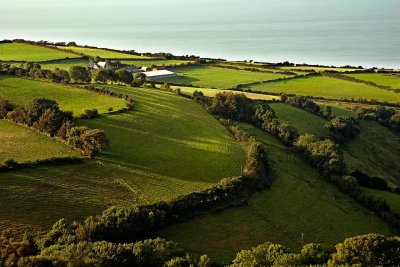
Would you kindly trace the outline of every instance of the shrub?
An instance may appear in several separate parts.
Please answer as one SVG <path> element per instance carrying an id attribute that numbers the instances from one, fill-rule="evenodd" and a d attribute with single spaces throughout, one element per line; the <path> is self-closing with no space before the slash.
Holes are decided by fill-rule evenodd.
<path id="1" fill-rule="evenodd" d="M 81 150 L 82 154 L 87 156 L 92 157 L 96 156 L 99 152 L 108 146 L 108 140 L 105 135 L 104 131 L 97 129 L 90 129 L 86 127 L 82 126 L 73 127 L 68 131 L 67 136 L 67 140 L 68 144 L 72 145 L 77 148 Z"/>
<path id="2" fill-rule="evenodd" d="M 100 116 L 98 110 L 96 109 L 86 109 L 82 112 L 84 113 L 79 117 L 83 118 L 92 119 L 92 118 L 96 118 Z"/>
<path id="3" fill-rule="evenodd" d="M 1 98 L 0 96 L 0 119 L 3 119 L 7 117 L 7 113 L 11 111 L 12 110 L 12 106 L 7 99 Z"/>

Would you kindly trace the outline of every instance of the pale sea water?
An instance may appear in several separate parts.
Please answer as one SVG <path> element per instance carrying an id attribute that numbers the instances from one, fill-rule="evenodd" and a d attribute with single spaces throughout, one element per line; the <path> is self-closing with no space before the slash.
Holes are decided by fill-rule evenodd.
<path id="1" fill-rule="evenodd" d="M 121 49 L 133 49 L 140 52 L 156 52 L 163 51 L 181 55 L 194 54 L 206 57 L 218 57 L 236 60 L 251 60 L 273 62 L 289 61 L 299 63 L 338 65 L 359 65 L 370 67 L 400 68 L 400 0 L 229 0 L 132 0 L 0 0 L 0 39 L 24 38 L 34 40 L 65 41 L 75 41 L 79 43 Z"/>

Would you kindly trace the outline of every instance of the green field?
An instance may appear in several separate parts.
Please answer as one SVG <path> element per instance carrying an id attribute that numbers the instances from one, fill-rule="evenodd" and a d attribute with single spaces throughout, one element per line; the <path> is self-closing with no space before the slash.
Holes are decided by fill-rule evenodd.
<path id="1" fill-rule="evenodd" d="M 138 67 L 143 67 L 143 66 L 147 67 L 156 66 L 171 66 L 185 64 L 189 63 L 193 63 L 193 61 L 187 60 L 178 60 L 170 59 L 172 60 L 162 59 L 145 59 L 141 60 L 121 60 L 121 63 L 127 64 L 134 65 Z"/>
<path id="2" fill-rule="evenodd" d="M 281 93 L 301 95 L 307 96 L 322 97 L 329 99 L 361 99 L 359 98 L 370 100 L 374 99 L 382 102 L 386 101 L 392 103 L 400 103 L 400 94 L 359 83 L 352 82 L 323 76 L 325 77 L 314 77 L 270 83 L 258 84 L 250 87 L 251 90 L 273 93 Z"/>
<path id="3" fill-rule="evenodd" d="M 212 89 L 208 88 L 198 88 L 192 87 L 174 86 L 170 86 L 174 89 L 180 88 L 181 92 L 181 93 L 192 96 L 195 90 L 196 91 L 201 91 L 206 96 L 212 97 L 216 95 L 218 93 L 224 92 L 228 92 L 247 95 L 245 96 L 249 98 L 256 100 L 279 100 L 280 96 L 269 95 L 263 94 L 258 94 L 246 92 L 231 90 Z"/>
<path id="4" fill-rule="evenodd" d="M 281 103 L 271 103 L 270 106 L 275 110 L 277 117 L 280 122 L 287 122 L 296 128 L 300 134 L 308 133 L 323 137 L 328 135 L 328 130 L 325 129 L 324 126 L 327 122 L 326 120 L 312 113 L 292 106 L 287 104 Z"/>
<path id="5" fill-rule="evenodd" d="M 181 76 L 170 78 L 166 78 L 161 80 L 163 81 L 188 85 L 189 84 L 196 86 L 212 88 L 231 88 L 236 86 L 240 84 L 243 84 L 260 81 L 269 80 L 285 77 L 285 75 L 273 73 L 265 73 L 236 70 L 222 68 L 199 66 L 194 67 L 183 67 L 170 70 L 176 72 Z"/>
<path id="6" fill-rule="evenodd" d="M 400 89 L 400 76 L 399 74 L 395 75 L 394 74 L 374 73 L 361 73 L 359 74 L 346 74 L 346 76 L 352 77 L 357 79 L 375 83 L 375 84 L 389 87 L 393 89 Z"/>
<path id="7" fill-rule="evenodd" d="M 387 201 L 390 206 L 391 210 L 399 214 L 400 214 L 400 195 L 398 194 L 393 193 L 385 191 L 377 190 L 366 188 L 362 188 L 363 193 L 374 196 L 380 198 L 384 199 Z"/>
<path id="8" fill-rule="evenodd" d="M 390 182 L 400 186 L 400 167 L 399 163 L 400 153 L 400 136 L 390 131 L 386 128 L 373 121 L 368 121 L 362 120 L 360 124 L 361 134 L 353 140 L 346 143 L 345 150 L 345 163 L 352 169 L 358 169 L 372 176 L 376 176 L 387 179 Z"/>
<path id="9" fill-rule="evenodd" d="M 299 249 L 301 245 L 301 234 L 304 233 L 304 243 L 316 242 L 325 245 L 332 245 L 349 236 L 372 232 L 389 234 L 390 230 L 382 221 L 360 205 L 342 193 L 334 186 L 325 180 L 316 170 L 312 168 L 299 156 L 280 144 L 275 138 L 268 134 L 251 126 L 243 127 L 265 144 L 272 173 L 273 182 L 271 187 L 253 196 L 247 205 L 243 207 L 232 208 L 215 214 L 206 215 L 181 224 L 174 225 L 160 232 L 161 237 L 175 241 L 191 252 L 199 254 L 206 254 L 220 262 L 232 260 L 236 252 L 247 249 L 267 241 L 282 244 L 292 249 Z"/>
<path id="10" fill-rule="evenodd" d="M 0 61 L 45 61 L 50 60 L 70 58 L 75 58 L 79 56 L 71 53 L 65 52 L 55 49 L 47 48 L 42 46 L 32 45 L 24 43 L 4 43 L 0 45 Z"/>
<path id="11" fill-rule="evenodd" d="M 284 67 L 280 67 L 280 69 L 285 70 L 290 70 L 297 71 L 295 70 L 309 71 L 313 70 L 317 72 L 330 71 L 346 72 L 351 71 L 355 71 L 360 69 L 348 68 L 322 67 L 304 66 L 286 66 Z"/>
<path id="12" fill-rule="evenodd" d="M 95 57 L 115 59 L 148 59 L 148 57 L 139 56 L 135 55 L 127 54 L 120 52 L 115 51 L 111 51 L 103 49 L 88 48 L 82 47 L 74 47 L 72 46 L 68 47 L 58 46 L 57 48 L 64 50 L 70 50 L 74 52 L 78 53 L 95 58 Z"/>
<path id="13" fill-rule="evenodd" d="M 80 152 L 62 143 L 57 141 L 53 138 L 46 136 L 26 127 L 15 124 L 4 120 L 0 120 L 0 165 L 7 160 L 12 159 L 20 163 L 46 159 L 50 158 L 69 157 L 76 157 L 80 156 Z"/>
<path id="14" fill-rule="evenodd" d="M 46 63 L 40 63 L 40 64 L 43 69 L 48 69 L 52 70 L 56 68 L 63 69 L 69 71 L 72 66 L 78 66 L 87 67 L 89 62 L 87 59 L 83 59 L 77 58 L 79 59 L 70 59 L 62 60 Z"/>
<path id="15" fill-rule="evenodd" d="M 4 173 L 0 177 L 0 228 L 11 227 L 15 232 L 22 233 L 27 227 L 35 230 L 48 229 L 58 219 L 64 217 L 69 220 L 80 219 L 99 213 L 112 205 L 126 206 L 166 200 L 206 188 L 223 178 L 240 174 L 241 168 L 245 162 L 245 152 L 242 144 L 233 139 L 227 130 L 222 126 L 199 105 L 188 99 L 166 92 L 118 86 L 106 86 L 120 93 L 128 94 L 138 102 L 135 110 L 123 114 L 109 115 L 93 120 L 79 120 L 77 123 L 105 130 L 111 146 L 98 158 L 81 164 L 69 164 L 53 166 L 47 166 Z"/>
<path id="16" fill-rule="evenodd" d="M 14 76 L 0 75 L 0 96 L 10 100 L 11 103 L 15 105 L 23 105 L 33 99 L 42 97 L 54 100 L 56 100 L 62 110 L 73 111 L 75 116 L 82 114 L 84 109 L 98 109 L 100 113 L 106 112 L 109 107 L 113 107 L 115 110 L 120 109 L 126 106 L 125 100 L 95 93 L 83 89 L 79 89 L 72 86 L 39 81 L 15 77 Z"/>

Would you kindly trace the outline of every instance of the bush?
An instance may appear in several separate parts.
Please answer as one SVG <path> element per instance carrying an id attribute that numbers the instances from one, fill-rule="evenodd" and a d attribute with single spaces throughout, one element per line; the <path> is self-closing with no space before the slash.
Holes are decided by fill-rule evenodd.
<path id="1" fill-rule="evenodd" d="M 100 116 L 98 110 L 96 109 L 89 110 L 91 109 L 85 109 L 83 112 L 83 114 L 79 116 L 82 118 L 90 119 L 99 117 Z"/>
<path id="2" fill-rule="evenodd" d="M 339 141 L 344 141 L 345 139 L 349 139 L 353 138 L 358 135 L 360 131 L 359 126 L 359 122 L 353 118 L 348 118 L 339 116 L 334 118 L 324 125 L 324 127 L 331 131 L 334 136 L 335 139 Z"/>
<path id="3" fill-rule="evenodd" d="M 12 110 L 12 106 L 7 99 L 1 98 L 0 96 L 0 119 L 3 119 L 7 117 L 7 113 L 11 111 Z"/>
<path id="4" fill-rule="evenodd" d="M 108 140 L 105 135 L 104 131 L 97 129 L 90 129 L 83 126 L 73 127 L 68 131 L 67 136 L 67 140 L 68 144 L 72 145 L 77 148 L 81 150 L 82 154 L 91 157 L 95 156 L 101 151 L 108 146 Z"/>

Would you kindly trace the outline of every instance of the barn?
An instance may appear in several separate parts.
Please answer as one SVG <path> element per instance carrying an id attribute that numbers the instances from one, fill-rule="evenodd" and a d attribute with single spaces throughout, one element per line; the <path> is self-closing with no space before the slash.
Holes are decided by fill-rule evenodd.
<path id="1" fill-rule="evenodd" d="M 177 76 L 177 74 L 173 72 L 166 70 L 152 70 L 154 71 L 149 71 L 143 72 L 148 80 L 155 80 L 163 78 L 173 77 Z"/>

